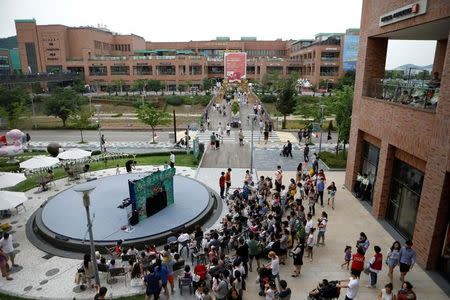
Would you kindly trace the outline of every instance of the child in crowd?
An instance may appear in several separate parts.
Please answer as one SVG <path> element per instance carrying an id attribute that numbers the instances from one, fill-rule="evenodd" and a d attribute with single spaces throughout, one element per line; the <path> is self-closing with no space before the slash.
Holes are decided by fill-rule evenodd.
<path id="1" fill-rule="evenodd" d="M 349 270 L 349 265 L 351 260 L 352 254 L 352 247 L 347 245 L 345 248 L 344 253 L 344 262 L 345 263 L 341 264 L 341 268 L 345 266 L 346 266 L 347 270 Z"/>

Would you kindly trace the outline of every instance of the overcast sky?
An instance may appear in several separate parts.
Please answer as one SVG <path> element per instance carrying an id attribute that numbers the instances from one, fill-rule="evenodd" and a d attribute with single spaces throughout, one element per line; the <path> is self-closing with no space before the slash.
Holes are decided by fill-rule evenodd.
<path id="1" fill-rule="evenodd" d="M 132 33 L 142 36 L 149 41 L 173 41 L 210 40 L 220 36 L 227 36 L 233 39 L 238 39 L 242 36 L 255 36 L 260 40 L 313 38 L 317 32 L 344 32 L 348 28 L 358 28 L 360 23 L 362 0 L 278 0 L 227 0 L 223 1 L 205 0 L 172 0 L 168 1 L 156 0 L 34 0 L 0 0 L 0 37 L 6 37 L 15 35 L 14 19 L 24 19 L 35 18 L 38 24 L 61 24 L 71 26 L 106 24 L 111 31 L 125 34 Z M 405 53 L 402 47 L 390 46 L 387 69 L 406 63 L 414 63 L 418 65 L 432 64 L 434 52 L 434 44 L 429 43 L 416 50 L 414 46 L 408 45 L 408 56 L 402 55 Z"/>

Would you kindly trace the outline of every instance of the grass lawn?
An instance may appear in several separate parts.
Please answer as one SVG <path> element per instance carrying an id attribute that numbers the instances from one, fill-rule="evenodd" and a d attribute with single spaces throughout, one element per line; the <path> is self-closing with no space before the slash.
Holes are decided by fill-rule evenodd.
<path id="1" fill-rule="evenodd" d="M 340 169 L 344 169 L 346 168 L 347 156 L 348 155 L 347 151 L 343 152 L 341 151 L 337 156 L 336 153 L 326 152 L 321 152 L 320 155 L 320 159 L 330 168 Z"/>
<path id="2" fill-rule="evenodd" d="M 169 160 L 169 154 L 144 154 L 136 156 L 137 165 L 160 165 Z M 95 162 L 90 163 L 90 169 L 93 171 L 110 168 L 115 168 L 118 163 L 122 168 L 130 158 L 125 158 L 123 159 L 119 159 Z M 37 186 L 39 179 L 35 176 L 31 176 L 24 181 L 7 190 L 23 192 Z M 198 165 L 198 161 L 191 155 L 181 153 L 176 155 L 177 165 L 193 167 Z M 11 172 L 19 171 L 19 163 L 15 164 L 7 164 L 5 159 L 0 162 L 0 171 Z M 53 169 L 55 179 L 60 179 L 66 176 L 64 169 L 61 167 Z M 24 161 L 34 155 L 41 155 L 46 153 L 42 151 L 43 152 L 38 152 L 26 153 L 18 157 L 19 161 Z"/>

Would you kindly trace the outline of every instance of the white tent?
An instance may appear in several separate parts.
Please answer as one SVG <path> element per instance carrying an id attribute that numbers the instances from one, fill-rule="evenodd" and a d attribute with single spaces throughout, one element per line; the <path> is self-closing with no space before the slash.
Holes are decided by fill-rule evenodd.
<path id="1" fill-rule="evenodd" d="M 53 166 L 59 163 L 59 159 L 54 157 L 44 156 L 36 156 L 32 158 L 20 163 L 20 168 L 22 168 L 31 170 L 35 169 L 48 168 Z"/>
<path id="2" fill-rule="evenodd" d="M 27 199 L 26 195 L 24 193 L 18 192 L 0 191 L 0 210 L 5 210 L 12 209 L 24 203 Z"/>
<path id="3" fill-rule="evenodd" d="M 23 173 L 16 173 L 4 172 L 0 172 L 0 189 L 9 187 L 14 186 L 19 183 L 25 180 L 27 179 Z"/>
<path id="4" fill-rule="evenodd" d="M 84 150 L 76 148 L 73 148 L 66 151 L 59 153 L 59 155 L 57 157 L 64 160 L 74 160 L 86 158 L 91 156 L 91 152 Z"/>

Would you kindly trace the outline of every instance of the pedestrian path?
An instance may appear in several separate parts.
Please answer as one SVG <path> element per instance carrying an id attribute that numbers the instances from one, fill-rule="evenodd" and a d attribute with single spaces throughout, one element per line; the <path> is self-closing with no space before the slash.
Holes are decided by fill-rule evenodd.
<path id="1" fill-rule="evenodd" d="M 239 131 L 234 128 L 229 135 L 227 135 L 225 129 L 223 134 L 220 139 L 224 142 L 230 142 L 237 143 L 238 139 Z M 207 144 L 209 143 L 212 132 L 217 133 L 217 131 L 209 130 L 203 132 L 197 132 L 196 135 L 199 139 L 200 142 Z M 255 144 L 260 143 L 264 143 L 264 138 L 263 134 L 258 130 L 253 130 L 253 140 Z M 282 143 L 279 135 L 275 132 L 270 133 L 268 143 Z M 250 143 L 252 134 L 250 130 L 243 130 L 244 138 L 244 143 Z"/>

